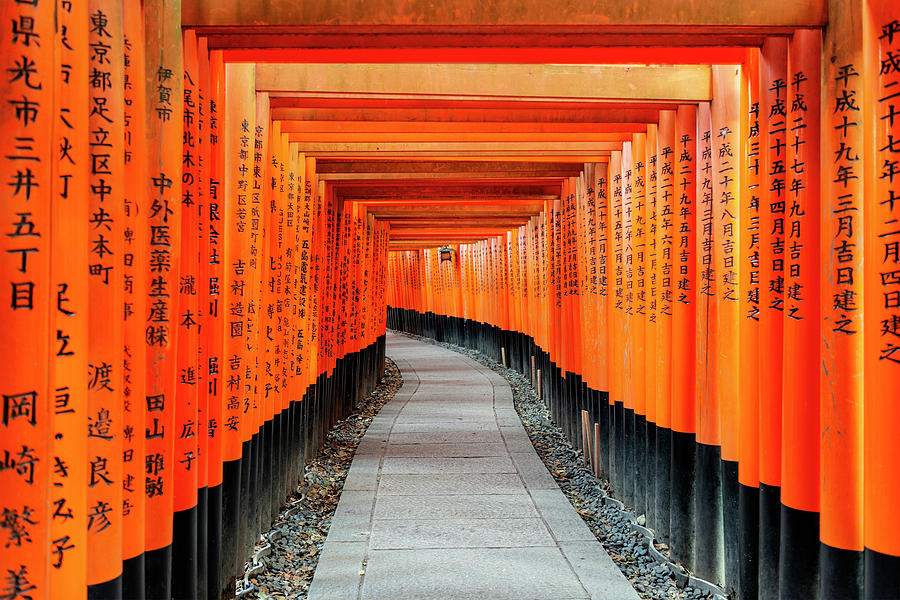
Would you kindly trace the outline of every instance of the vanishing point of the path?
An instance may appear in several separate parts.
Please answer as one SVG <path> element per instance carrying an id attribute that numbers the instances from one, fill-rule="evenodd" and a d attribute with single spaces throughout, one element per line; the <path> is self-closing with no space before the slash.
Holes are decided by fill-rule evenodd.
<path id="1" fill-rule="evenodd" d="M 580 599 L 637 600 L 637 594 L 566 499 L 535 452 L 513 406 L 512 390 L 504 379 L 482 365 L 453 352 L 389 332 L 387 352 L 402 372 L 404 386 L 373 420 L 356 453 L 308 596 L 310 600 L 403 600 L 450 599 L 571 600 Z"/>

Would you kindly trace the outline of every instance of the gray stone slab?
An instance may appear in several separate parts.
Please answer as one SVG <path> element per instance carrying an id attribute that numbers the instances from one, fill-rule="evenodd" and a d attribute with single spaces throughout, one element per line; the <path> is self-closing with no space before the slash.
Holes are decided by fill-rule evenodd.
<path id="1" fill-rule="evenodd" d="M 384 453 L 385 457 L 405 456 L 414 457 L 471 457 L 504 456 L 508 455 L 505 445 L 501 442 L 487 443 L 442 443 L 392 444 L 386 447 Z"/>
<path id="2" fill-rule="evenodd" d="M 592 600 L 639 600 L 640 597 L 603 548 L 598 542 L 571 541 L 573 542 L 560 542 L 559 546 Z"/>
<path id="3" fill-rule="evenodd" d="M 343 487 L 344 490 L 375 490 L 378 482 L 378 473 L 380 465 L 380 455 L 363 455 L 357 454 L 352 463 Z"/>
<path id="4" fill-rule="evenodd" d="M 521 420 L 517 412 L 511 408 L 506 409 L 496 409 L 496 420 L 499 426 L 504 427 L 515 426 L 521 423 Z"/>
<path id="5" fill-rule="evenodd" d="M 558 489 L 535 489 L 529 488 L 531 497 L 554 538 L 559 541 L 581 541 L 596 542 L 596 538 L 583 520 L 573 508 L 563 493 Z"/>
<path id="6" fill-rule="evenodd" d="M 524 493 L 525 489 L 518 475 L 514 474 L 476 474 L 465 473 L 459 474 L 411 475 L 381 475 L 378 494 L 401 495 L 425 495 L 480 494 L 509 494 Z"/>
<path id="7" fill-rule="evenodd" d="M 479 519 L 440 519 L 374 520 L 370 549 L 447 548 L 503 548 L 541 546 L 555 546 L 555 542 L 540 519 L 535 518 Z"/>
<path id="8" fill-rule="evenodd" d="M 500 431 L 451 431 L 449 432 L 428 432 L 406 433 L 392 433 L 389 439 L 390 444 L 431 443 L 468 443 L 501 442 Z"/>
<path id="9" fill-rule="evenodd" d="M 508 457 L 497 456 L 499 457 L 482 457 L 478 458 L 458 457 L 434 458 L 386 457 L 383 462 L 381 474 L 424 474 L 447 473 L 516 473 L 516 468 Z"/>
<path id="10" fill-rule="evenodd" d="M 493 416 L 489 420 L 478 422 L 440 422 L 422 423 L 424 422 L 411 423 L 405 422 L 401 415 L 394 425 L 391 434 L 396 435 L 404 433 L 470 433 L 488 431 L 499 432 L 498 426 Z"/>
<path id="11" fill-rule="evenodd" d="M 367 574 L 363 584 L 361 598 L 368 600 L 554 600 L 587 599 L 587 595 L 558 549 L 550 547 L 532 547 L 507 549 L 427 549 L 405 550 L 371 550 L 368 557 Z M 334 596 L 335 599 L 349 596 Z"/>
<path id="12" fill-rule="evenodd" d="M 532 450 L 529 452 L 511 452 L 510 455 L 517 470 L 529 490 L 551 489 L 558 490 L 558 486 L 538 456 Z"/>
<path id="13" fill-rule="evenodd" d="M 338 541 L 367 541 L 371 528 L 371 522 L 375 497 L 374 491 L 364 490 L 345 490 L 342 493 L 330 528 L 328 532 L 327 542 Z"/>
<path id="14" fill-rule="evenodd" d="M 521 453 L 534 452 L 531 442 L 521 425 L 517 426 L 501 426 L 500 430 L 509 452 L 512 453 Z"/>
<path id="15" fill-rule="evenodd" d="M 442 519 L 465 518 L 475 519 L 504 518 L 531 518 L 540 516 L 530 497 L 524 494 L 496 495 L 477 494 L 473 495 L 460 494 L 441 496 L 396 496 L 382 495 L 377 498 L 373 515 L 374 519 Z"/>
<path id="16" fill-rule="evenodd" d="M 323 549 L 307 596 L 308 600 L 334 600 L 338 598 L 350 600 L 358 597 L 362 576 L 360 572 L 363 568 L 367 550 L 367 542 L 328 542 Z"/>

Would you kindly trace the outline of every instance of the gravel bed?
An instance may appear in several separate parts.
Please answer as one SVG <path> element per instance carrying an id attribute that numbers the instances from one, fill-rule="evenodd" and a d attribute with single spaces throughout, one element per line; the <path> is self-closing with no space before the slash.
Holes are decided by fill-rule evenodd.
<path id="1" fill-rule="evenodd" d="M 403 335 L 460 353 L 490 368 L 505 378 L 510 384 L 513 392 L 514 404 L 535 449 L 567 498 L 641 597 L 646 600 L 717 598 L 708 592 L 685 584 L 686 577 L 681 575 L 680 582 L 676 580 L 667 564 L 655 559 L 648 550 L 644 535 L 632 529 L 632 523 L 644 525 L 644 515 L 635 517 L 633 510 L 621 510 L 610 497 L 608 481 L 596 478 L 583 463 L 582 453 L 570 444 L 560 428 L 550 421 L 549 412 L 526 377 L 512 369 L 506 368 L 479 352 L 452 344 L 410 334 Z M 668 559 L 668 547 L 657 542 L 656 549 Z"/>
<path id="2" fill-rule="evenodd" d="M 316 568 L 318 558 L 326 539 L 355 450 L 373 418 L 402 386 L 402 379 L 396 365 L 387 358 L 383 379 L 376 389 L 357 405 L 355 412 L 340 422 L 327 434 L 323 448 L 318 455 L 306 465 L 304 479 L 287 500 L 269 531 L 262 535 L 255 549 L 253 558 L 245 564 L 244 577 L 237 580 L 237 598 L 247 599 L 286 600 L 305 599 Z"/>

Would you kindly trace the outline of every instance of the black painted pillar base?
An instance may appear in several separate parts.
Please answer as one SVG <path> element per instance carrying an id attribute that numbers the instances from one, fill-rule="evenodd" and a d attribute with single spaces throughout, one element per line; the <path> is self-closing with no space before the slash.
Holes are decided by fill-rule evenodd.
<path id="1" fill-rule="evenodd" d="M 673 560 L 684 565 L 694 565 L 695 535 L 695 503 L 696 485 L 695 462 L 696 445 L 694 434 L 672 431 L 671 438 L 671 458 L 670 481 L 671 496 L 670 509 L 670 553 Z"/>
<path id="2" fill-rule="evenodd" d="M 653 525 L 658 540 L 665 544 L 669 544 L 670 538 L 669 530 L 670 524 L 671 480 L 671 447 L 672 433 L 670 429 L 665 427 L 656 427 L 655 498 L 654 521 Z"/>
<path id="3" fill-rule="evenodd" d="M 865 600 L 886 600 L 894 598 L 900 598 L 900 557 L 886 554 L 865 548 L 864 554 L 865 568 Z"/>
<path id="4" fill-rule="evenodd" d="M 731 596 L 735 595 L 739 586 L 741 565 L 741 525 L 739 505 L 740 486 L 738 479 L 738 461 L 721 460 L 721 465 L 724 556 L 724 588 Z"/>
<path id="5" fill-rule="evenodd" d="M 778 598 L 781 525 L 780 512 L 781 508 L 780 495 L 780 487 L 760 483 L 759 494 L 759 566 L 758 587 L 759 597 L 764 599 L 773 598 Z"/>
<path id="6" fill-rule="evenodd" d="M 819 585 L 818 557 L 819 551 L 819 513 L 792 508 L 781 504 L 781 531 L 779 571 L 781 575 L 779 582 L 779 600 L 803 600 L 816 598 Z"/>
<path id="7" fill-rule="evenodd" d="M 819 600 L 862 600 L 864 596 L 865 585 L 864 568 L 864 553 L 860 551 L 849 550 L 836 548 L 820 542 L 819 547 L 819 557 L 820 581 Z M 894 596 L 900 598 L 900 588 L 896 588 Z"/>
<path id="8" fill-rule="evenodd" d="M 739 500 L 738 504 L 740 528 L 740 555 L 739 582 L 737 588 L 737 600 L 756 600 L 759 596 L 758 578 L 759 574 L 759 503 L 760 493 L 758 488 L 739 484 Z"/>
<path id="9" fill-rule="evenodd" d="M 185 600 L 198 598 L 198 580 L 197 576 L 198 560 L 198 550 L 197 535 L 198 515 L 197 506 L 175 512 L 173 516 L 173 540 L 171 556 L 172 560 L 172 597 L 176 600 Z"/>
<path id="10" fill-rule="evenodd" d="M 207 600 L 218 600 L 222 587 L 223 570 L 222 565 L 222 484 L 208 488 L 207 493 L 208 516 L 207 523 L 207 574 Z"/>
<path id="11" fill-rule="evenodd" d="M 145 552 L 145 587 L 147 600 L 169 600 L 172 596 L 172 574 L 171 570 L 172 556 L 172 545 L 158 549 Z"/>
<path id="12" fill-rule="evenodd" d="M 143 553 L 134 557 L 123 561 L 122 590 L 122 597 L 128 600 L 145 600 L 145 558 Z"/>
<path id="13" fill-rule="evenodd" d="M 695 518 L 696 537 L 694 571 L 702 578 L 720 585 L 724 584 L 724 543 L 722 501 L 721 450 L 719 446 L 696 443 L 696 463 L 695 467 L 697 482 L 695 508 Z"/>

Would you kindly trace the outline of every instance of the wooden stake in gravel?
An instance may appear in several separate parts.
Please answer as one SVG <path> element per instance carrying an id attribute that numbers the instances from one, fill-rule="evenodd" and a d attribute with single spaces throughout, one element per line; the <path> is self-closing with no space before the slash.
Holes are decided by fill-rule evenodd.
<path id="1" fill-rule="evenodd" d="M 590 466 L 592 456 L 589 417 L 587 410 L 582 410 L 581 414 L 583 459 L 585 466 Z"/>
<path id="2" fill-rule="evenodd" d="M 594 425 L 594 436 L 593 451 L 592 455 L 593 459 L 593 469 L 595 477 L 599 478 L 601 477 L 600 468 L 600 452 L 599 448 L 600 444 L 600 424 L 595 422 Z"/>

